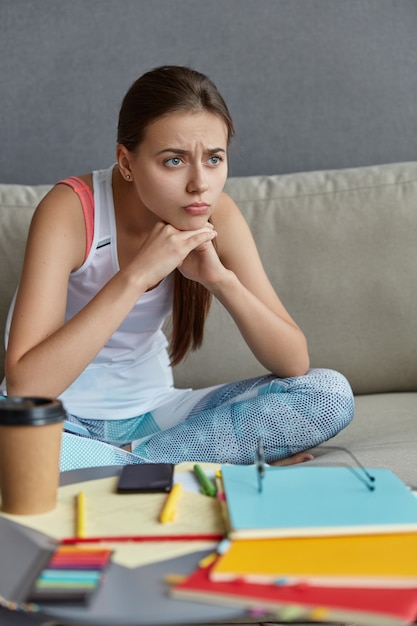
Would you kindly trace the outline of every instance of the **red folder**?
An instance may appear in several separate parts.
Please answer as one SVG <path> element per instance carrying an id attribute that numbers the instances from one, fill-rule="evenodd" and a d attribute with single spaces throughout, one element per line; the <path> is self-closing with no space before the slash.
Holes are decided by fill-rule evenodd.
<path id="1" fill-rule="evenodd" d="M 393 626 L 413 623 L 417 617 L 417 588 L 402 588 L 326 587 L 303 584 L 287 585 L 272 585 L 249 583 L 241 581 L 225 582 L 212 582 L 209 577 L 210 567 L 198 569 L 183 581 L 174 585 L 171 589 L 172 596 L 183 599 L 235 606 L 257 610 L 264 609 L 266 613 L 271 613 L 284 620 L 301 620 L 306 619 L 318 621 L 355 621 L 372 626 Z"/>

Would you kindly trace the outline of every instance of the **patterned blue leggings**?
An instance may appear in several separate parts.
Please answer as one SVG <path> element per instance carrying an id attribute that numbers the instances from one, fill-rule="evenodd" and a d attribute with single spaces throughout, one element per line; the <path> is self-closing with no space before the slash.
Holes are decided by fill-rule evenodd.
<path id="1" fill-rule="evenodd" d="M 89 430 L 89 438 L 64 433 L 61 457 L 61 471 L 83 467 L 151 462 L 178 462 L 189 461 L 246 464 L 253 463 L 258 437 L 262 436 L 266 461 L 273 461 L 313 447 L 333 437 L 351 421 L 354 411 L 354 401 L 352 391 L 346 379 L 340 373 L 327 369 L 312 369 L 304 376 L 283 379 L 270 375 L 226 384 L 198 394 L 196 402 L 176 425 L 161 430 L 157 422 L 164 407 L 146 415 L 126 420 L 86 420 L 70 416 L 70 420 L 81 424 Z M 122 450 L 119 446 L 132 441 L 132 453 Z"/>

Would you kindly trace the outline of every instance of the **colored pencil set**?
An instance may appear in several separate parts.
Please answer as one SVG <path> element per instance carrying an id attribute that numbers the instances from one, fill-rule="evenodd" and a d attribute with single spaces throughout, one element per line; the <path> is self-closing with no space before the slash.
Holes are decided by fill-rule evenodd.
<path id="1" fill-rule="evenodd" d="M 35 581 L 29 598 L 30 602 L 51 603 L 86 603 L 102 581 L 103 574 L 110 561 L 112 550 L 107 548 L 90 548 L 60 545 L 56 550 L 46 565 L 41 571 Z"/>

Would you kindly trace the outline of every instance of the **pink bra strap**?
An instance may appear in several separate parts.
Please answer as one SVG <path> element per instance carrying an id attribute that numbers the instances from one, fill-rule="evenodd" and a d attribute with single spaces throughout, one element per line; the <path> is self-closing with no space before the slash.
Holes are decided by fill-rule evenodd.
<path id="1" fill-rule="evenodd" d="M 58 181 L 56 184 L 65 184 L 71 187 L 75 193 L 79 196 L 83 211 L 86 229 L 86 251 L 83 263 L 85 262 L 91 249 L 94 235 L 94 195 L 87 183 L 86 183 L 81 179 L 74 176 Z"/>

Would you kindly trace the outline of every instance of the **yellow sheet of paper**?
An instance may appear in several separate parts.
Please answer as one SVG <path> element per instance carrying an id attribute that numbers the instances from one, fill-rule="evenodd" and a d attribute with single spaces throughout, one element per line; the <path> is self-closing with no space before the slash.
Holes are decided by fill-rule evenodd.
<path id="1" fill-rule="evenodd" d="M 166 524 L 159 524 L 159 515 L 166 498 L 166 494 L 131 494 L 123 495 L 115 493 L 118 477 L 109 477 L 60 487 L 58 491 L 58 503 L 55 510 L 45 514 L 29 516 L 4 515 L 20 524 L 37 530 L 57 539 L 74 536 L 76 525 L 76 495 L 82 490 L 86 495 L 86 536 L 133 535 L 155 534 L 160 535 L 208 533 L 225 533 L 225 528 L 220 509 L 220 504 L 216 499 L 183 490 L 174 522 Z M 133 567 L 171 558 L 210 547 L 212 542 L 189 541 L 185 542 L 114 543 L 109 545 L 114 549 L 113 560 L 124 566 Z M 188 464 L 175 470 L 188 470 Z"/>

